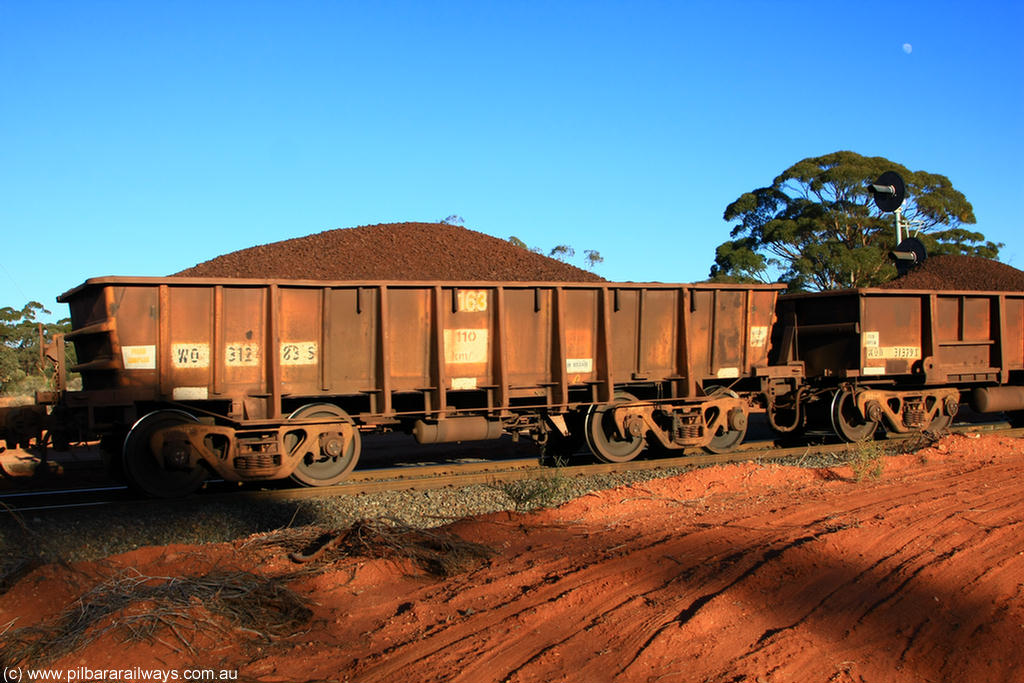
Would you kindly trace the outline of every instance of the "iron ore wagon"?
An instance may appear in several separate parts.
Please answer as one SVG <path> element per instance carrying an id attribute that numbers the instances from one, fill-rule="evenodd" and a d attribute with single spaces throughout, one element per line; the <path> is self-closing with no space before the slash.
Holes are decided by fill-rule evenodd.
<path id="1" fill-rule="evenodd" d="M 797 396 L 802 374 L 799 361 L 769 364 L 768 357 L 780 285 L 565 283 L 347 282 L 107 277 L 92 279 L 58 298 L 70 306 L 73 331 L 66 336 L 75 344 L 84 389 L 64 394 L 65 406 L 83 416 L 87 432 L 102 435 L 132 485 L 154 496 L 178 496 L 196 489 L 211 472 L 229 481 L 291 478 L 309 486 L 340 482 L 357 462 L 363 433 L 404 429 L 426 443 L 494 439 L 506 433 L 564 447 L 582 439 L 598 459 L 614 462 L 631 460 L 649 444 L 670 450 L 696 446 L 720 453 L 742 442 L 750 413 L 774 407 L 768 396 Z"/>
<path id="2" fill-rule="evenodd" d="M 773 340 L 772 363 L 803 363 L 805 376 L 796 405 L 803 413 L 798 421 L 803 425 L 829 428 L 849 442 L 870 438 L 881 424 L 889 435 L 947 428 L 957 413 L 964 393 L 977 413 L 1024 412 L 1024 292 L 1005 291 L 991 292 L 912 290 L 863 288 L 781 296 Z"/>

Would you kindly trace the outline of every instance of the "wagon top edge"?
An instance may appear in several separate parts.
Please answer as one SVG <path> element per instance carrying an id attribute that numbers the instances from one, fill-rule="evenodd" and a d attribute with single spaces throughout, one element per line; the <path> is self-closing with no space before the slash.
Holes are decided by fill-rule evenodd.
<path id="1" fill-rule="evenodd" d="M 953 289 L 947 290 L 925 289 L 865 288 L 851 288 L 813 292 L 804 292 L 788 293 L 781 295 L 786 299 L 806 299 L 827 298 L 841 296 L 885 296 L 889 297 L 934 295 L 941 296 L 981 296 L 990 297 L 995 296 L 1024 297 L 1024 290 L 967 290 Z"/>
<path id="2" fill-rule="evenodd" d="M 467 289 L 482 288 L 527 289 L 531 288 L 596 289 L 671 289 L 783 291 L 786 285 L 778 284 L 737 284 L 702 282 L 692 283 L 582 281 L 534 281 L 380 280 L 324 280 L 185 277 L 104 276 L 90 279 L 57 297 L 58 302 L 65 303 L 85 289 L 107 285 L 193 287 L 197 286 L 256 287 L 276 286 L 286 288 L 335 288 L 366 287 L 409 288 L 438 287 Z"/>

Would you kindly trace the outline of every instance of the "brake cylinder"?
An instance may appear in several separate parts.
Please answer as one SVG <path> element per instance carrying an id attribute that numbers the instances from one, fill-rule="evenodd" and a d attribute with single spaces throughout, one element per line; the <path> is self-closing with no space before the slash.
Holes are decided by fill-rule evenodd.
<path id="1" fill-rule="evenodd" d="M 999 387 L 989 387 L 977 388 L 973 390 L 971 404 L 975 411 L 983 413 L 1003 412 L 1024 410 L 1024 387 L 1018 386 L 1001 386 Z"/>
<path id="2" fill-rule="evenodd" d="M 419 444 L 498 439 L 502 433 L 502 425 L 500 421 L 489 420 L 483 417 L 465 417 L 461 418 L 449 418 L 432 422 L 417 420 L 414 425 L 413 434 Z"/>

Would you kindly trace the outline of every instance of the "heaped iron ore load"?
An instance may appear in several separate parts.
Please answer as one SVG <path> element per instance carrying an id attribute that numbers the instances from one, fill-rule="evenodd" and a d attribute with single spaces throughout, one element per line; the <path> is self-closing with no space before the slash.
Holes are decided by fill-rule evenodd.
<path id="1" fill-rule="evenodd" d="M 228 253 L 179 272 L 177 276 L 208 277 L 369 281 L 413 280 L 417 281 L 603 281 L 601 277 L 566 263 L 516 246 L 506 241 L 462 227 L 440 223 L 393 223 L 332 230 Z"/>
<path id="2" fill-rule="evenodd" d="M 795 376 L 796 366 L 768 367 L 768 343 L 779 286 L 538 283 L 366 283 L 175 278 L 101 278 L 92 280 L 60 297 L 70 305 L 85 399 L 97 432 L 128 426 L 122 454 L 126 474 L 136 486 L 156 495 L 177 495 L 195 488 L 210 469 L 229 481 L 292 477 L 306 484 L 337 483 L 356 465 L 363 431 L 404 429 L 423 443 L 495 438 L 504 433 L 565 442 L 581 437 L 600 460 L 623 461 L 635 457 L 650 441 L 670 450 L 691 446 L 728 451 L 742 440 L 753 404 L 736 390 L 755 392 L 776 375 Z"/>
<path id="3" fill-rule="evenodd" d="M 932 255 L 904 275 L 882 285 L 883 289 L 924 290 L 1001 291 L 1024 291 L 1024 272 L 1006 264 L 986 258 L 963 255 Z"/>

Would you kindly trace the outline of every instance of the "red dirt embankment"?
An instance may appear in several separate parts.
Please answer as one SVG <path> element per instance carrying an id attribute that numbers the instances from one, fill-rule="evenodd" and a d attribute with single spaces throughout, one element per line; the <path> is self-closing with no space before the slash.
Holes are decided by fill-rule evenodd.
<path id="1" fill-rule="evenodd" d="M 244 278 L 334 280 L 413 280 L 498 281 L 603 281 L 601 277 L 566 263 L 516 246 L 506 241 L 475 231 L 442 223 L 393 223 L 332 230 L 293 239 L 247 248 L 220 256 L 175 274 L 179 276 Z"/>
<path id="2" fill-rule="evenodd" d="M 881 480 L 855 482 L 849 468 L 811 470 L 749 464 L 697 470 L 683 476 L 590 494 L 558 508 L 526 514 L 503 513 L 459 522 L 449 528 L 464 539 L 489 545 L 499 554 L 467 572 L 443 580 L 409 574 L 409 566 L 385 560 L 360 558 L 337 559 L 322 573 L 292 580 L 291 587 L 312 601 L 313 620 L 292 637 L 240 647 L 246 633 L 227 633 L 220 648 L 197 657 L 181 650 L 171 634 L 149 644 L 116 647 L 109 634 L 89 648 L 64 658 L 59 665 L 189 667 L 203 662 L 239 671 L 240 679 L 266 681 L 613 681 L 835 681 L 975 683 L 1020 680 L 1024 664 L 1024 442 L 1012 438 L 950 436 L 918 454 L 886 458 Z M 156 577 L 237 565 L 269 574 L 290 570 L 282 552 L 240 543 L 197 548 L 143 549 L 110 560 Z M 3 600 L 0 624 L 16 617 L 23 627 L 58 609 L 93 581 L 52 566 L 22 580 Z M 92 565 L 80 568 L 93 575 L 111 570 Z"/>

